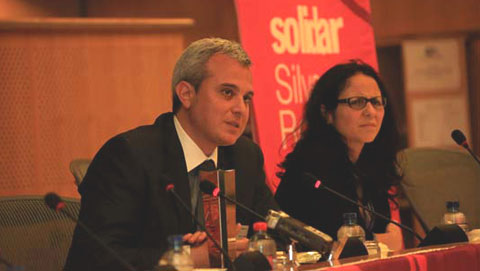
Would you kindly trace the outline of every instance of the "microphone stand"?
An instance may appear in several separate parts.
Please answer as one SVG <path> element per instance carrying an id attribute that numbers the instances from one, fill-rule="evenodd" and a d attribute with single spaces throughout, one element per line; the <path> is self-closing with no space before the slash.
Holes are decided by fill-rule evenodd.
<path id="1" fill-rule="evenodd" d="M 119 255 L 94 233 L 80 220 L 68 212 L 64 210 L 65 204 L 58 195 L 49 193 L 46 197 L 50 194 L 58 198 L 58 202 L 57 202 L 56 206 L 51 206 L 47 201 L 47 206 L 56 211 L 61 213 L 66 216 L 71 220 L 77 223 L 87 234 L 90 237 L 98 244 L 111 256 L 117 260 L 122 266 L 126 268 L 130 271 L 135 271 L 134 267 L 122 258 Z"/>
<path id="2" fill-rule="evenodd" d="M 408 203 L 411 207 L 414 214 L 417 218 L 421 226 L 425 232 L 426 233 L 428 233 L 430 230 L 427 224 L 423 218 L 419 213 L 415 203 L 414 203 L 408 195 L 407 193 L 404 193 L 404 195 Z M 405 191 L 407 189 L 405 184 L 402 183 L 401 185 Z"/>
<path id="3" fill-rule="evenodd" d="M 336 191 L 322 184 L 320 180 L 311 174 L 309 173 L 304 173 L 311 178 L 316 180 L 315 187 L 316 188 L 322 188 L 339 197 L 375 215 L 383 219 L 388 222 L 392 223 L 405 230 L 411 233 L 421 242 L 423 241 L 423 238 L 411 228 L 392 220 L 385 216 L 367 207 L 362 204 L 355 201 Z"/>
<path id="4" fill-rule="evenodd" d="M 455 143 L 461 146 L 466 149 L 479 165 L 480 165 L 480 161 L 470 148 L 466 138 L 462 131 L 457 129 L 452 131 L 451 136 Z"/>
<path id="5" fill-rule="evenodd" d="M 323 253 L 330 250 L 332 241 L 331 237 L 297 220 L 290 217 L 283 217 L 284 212 L 278 212 L 273 210 L 269 210 L 269 214 L 266 218 L 257 213 L 241 203 L 223 194 L 218 187 L 208 181 L 205 180 L 200 182 L 200 189 L 203 193 L 211 195 L 215 197 L 219 196 L 237 205 L 262 221 L 266 221 L 270 228 L 275 230 L 280 233 L 287 235 L 291 238 L 306 246 Z M 270 227 L 271 222 L 275 226 Z"/>
<path id="6" fill-rule="evenodd" d="M 218 243 L 214 238 L 207 230 L 206 228 L 191 211 L 190 209 L 185 203 L 174 189 L 173 185 L 167 185 L 167 191 L 171 193 L 182 206 L 192 217 L 196 223 L 201 229 L 201 230 L 205 232 L 208 237 L 212 242 L 217 249 L 222 253 L 226 260 L 227 267 L 228 271 L 230 268 L 234 271 L 235 271 L 235 267 L 232 262 L 228 254 Z"/>
<path id="7" fill-rule="evenodd" d="M 265 221 L 265 217 L 263 217 L 254 211 L 243 204 L 227 196 L 222 193 L 219 193 L 218 196 L 225 199 L 230 202 L 237 205 L 248 212 L 252 215 L 261 220 L 261 221 Z"/>
<path id="8" fill-rule="evenodd" d="M 480 165 L 480 160 L 478 158 L 468 146 L 464 146 L 465 150 L 466 148 L 467 150 L 471 155 L 477 163 L 478 164 Z"/>

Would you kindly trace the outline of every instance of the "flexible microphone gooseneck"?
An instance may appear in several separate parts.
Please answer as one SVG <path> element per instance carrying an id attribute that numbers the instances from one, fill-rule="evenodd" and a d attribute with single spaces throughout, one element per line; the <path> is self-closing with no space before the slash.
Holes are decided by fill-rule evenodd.
<path id="1" fill-rule="evenodd" d="M 215 197 L 219 196 L 236 205 L 249 212 L 249 213 L 262 221 L 265 221 L 265 217 L 262 216 L 256 212 L 249 208 L 243 204 L 223 194 L 218 187 L 214 184 L 206 180 L 204 180 L 200 182 L 200 189 L 203 193 L 214 196 Z"/>
<path id="2" fill-rule="evenodd" d="M 392 220 L 385 216 L 375 211 L 368 207 L 363 205 L 336 191 L 323 184 L 321 180 L 312 174 L 307 172 L 303 173 L 311 179 L 314 180 L 314 188 L 317 189 L 322 188 L 339 197 L 342 199 L 347 201 L 367 211 L 376 216 L 381 218 L 390 223 L 392 223 L 405 230 L 413 234 L 421 243 L 424 239 L 412 229 L 409 227 Z"/>
<path id="3" fill-rule="evenodd" d="M 462 131 L 461 131 L 457 129 L 455 130 L 453 130 L 451 134 L 452 139 L 459 145 L 466 149 L 478 164 L 480 165 L 480 162 L 478 158 L 473 152 L 469 146 L 465 136 Z"/>
<path id="4" fill-rule="evenodd" d="M 227 266 L 228 264 L 227 269 L 231 269 L 235 271 L 235 267 L 230 258 L 228 254 L 219 244 L 214 238 L 207 230 L 204 224 L 200 222 L 196 216 L 197 215 L 194 215 L 192 211 L 176 192 L 174 188 L 174 185 L 170 183 L 165 188 L 166 191 L 173 195 L 175 199 L 179 202 L 186 211 L 194 220 L 201 230 L 205 232 L 207 236 L 213 243 L 216 248 L 221 251 L 221 252 L 226 260 Z"/>
<path id="5" fill-rule="evenodd" d="M 273 210 L 269 210 L 269 215 L 265 218 L 259 214 L 242 204 L 233 199 L 230 198 L 222 193 L 219 188 L 209 181 L 204 180 L 200 182 L 200 189 L 202 192 L 216 197 L 219 196 L 233 203 L 247 211 L 262 221 L 266 221 L 269 228 L 274 230 L 281 234 L 288 236 L 288 237 L 297 241 L 303 245 L 324 254 L 326 254 L 330 252 L 332 246 L 333 240 L 330 236 L 312 227 L 307 225 L 300 221 L 291 217 L 286 213 Z"/>
<path id="6" fill-rule="evenodd" d="M 47 206 L 53 210 L 64 215 L 76 223 L 98 244 L 111 256 L 119 263 L 130 271 L 135 271 L 135 268 L 122 258 L 111 248 L 106 244 L 81 221 L 76 218 L 76 217 L 65 210 L 65 202 L 57 194 L 50 192 L 45 195 L 44 200 Z"/>

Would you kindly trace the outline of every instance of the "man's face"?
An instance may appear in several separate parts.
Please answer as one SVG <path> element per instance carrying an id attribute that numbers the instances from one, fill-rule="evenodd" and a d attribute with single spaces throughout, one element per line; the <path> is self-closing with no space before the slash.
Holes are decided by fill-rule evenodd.
<path id="1" fill-rule="evenodd" d="M 234 59 L 223 54 L 216 54 L 209 59 L 206 65 L 207 71 L 207 75 L 198 88 L 192 95 L 191 102 L 187 110 L 188 121 L 191 129 L 189 135 L 203 151 L 208 153 L 218 146 L 224 146 L 234 144 L 244 131 L 248 120 L 250 103 L 253 94 L 252 85 L 252 75 L 250 69 L 243 66 Z"/>

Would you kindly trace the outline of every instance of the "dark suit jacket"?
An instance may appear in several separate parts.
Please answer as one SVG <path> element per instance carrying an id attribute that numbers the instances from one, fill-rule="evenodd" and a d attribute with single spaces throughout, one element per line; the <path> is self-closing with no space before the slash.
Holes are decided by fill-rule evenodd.
<path id="1" fill-rule="evenodd" d="M 116 136 L 108 141 L 95 156 L 79 189 L 82 198 L 79 219 L 84 223 L 123 258 L 139 270 L 151 269 L 156 264 L 161 255 L 167 248 L 167 236 L 173 234 L 185 234 L 193 231 L 194 227 L 190 216 L 174 198 L 165 191 L 165 186 L 170 183 L 175 184 L 175 189 L 185 203 L 190 204 L 190 191 L 184 155 L 173 122 L 173 113 L 160 115 L 153 125 L 143 126 Z M 240 137 L 234 145 L 219 148 L 219 168 L 236 170 L 236 199 L 264 216 L 269 209 L 278 209 L 269 188 L 265 185 L 265 175 L 263 169 L 263 156 L 259 147 L 245 137 Z M 64 270 L 125 270 L 100 247 L 77 224 L 66 265 Z M 237 222 L 249 225 L 254 222 L 254 218 L 244 211 L 237 208 Z"/>

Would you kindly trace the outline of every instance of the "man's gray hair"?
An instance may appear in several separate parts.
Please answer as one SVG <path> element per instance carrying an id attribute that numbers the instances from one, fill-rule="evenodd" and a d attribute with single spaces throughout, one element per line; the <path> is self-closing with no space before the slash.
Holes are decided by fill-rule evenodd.
<path id="1" fill-rule="evenodd" d="M 185 81 L 193 85 L 196 91 L 207 75 L 206 64 L 211 57 L 216 54 L 224 54 L 238 61 L 243 67 L 250 67 L 251 61 L 248 55 L 238 42 L 217 38 L 205 38 L 191 43 L 183 52 L 176 64 L 173 72 L 172 81 L 173 103 L 172 111 L 175 113 L 180 109 L 181 103 L 176 93 L 175 89 L 178 83 Z"/>

